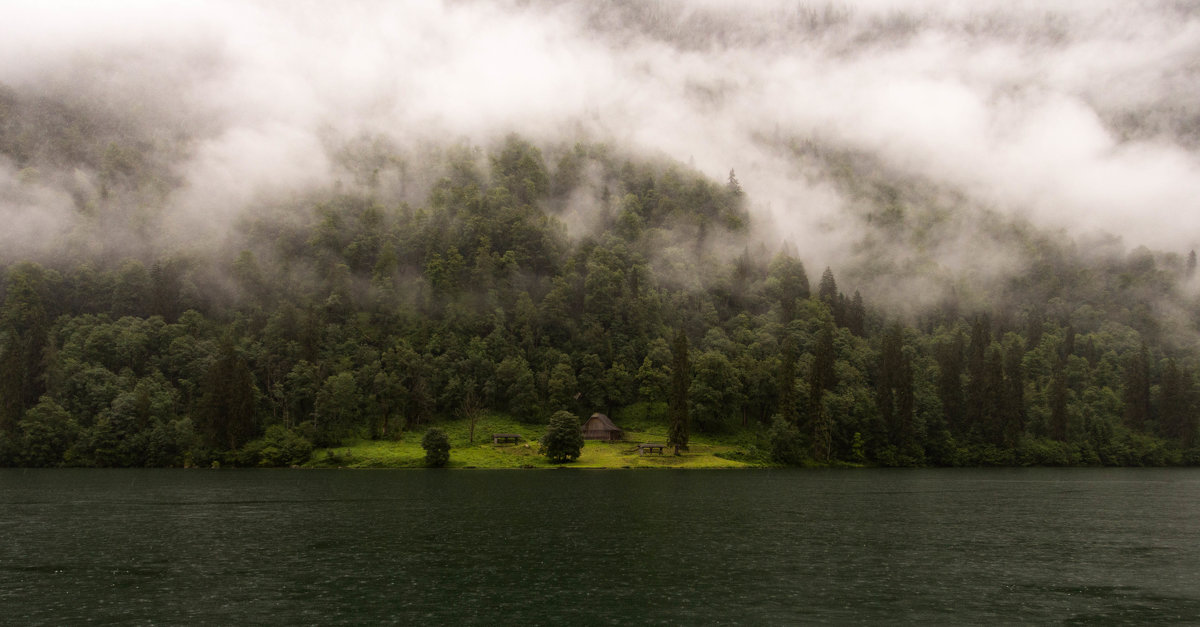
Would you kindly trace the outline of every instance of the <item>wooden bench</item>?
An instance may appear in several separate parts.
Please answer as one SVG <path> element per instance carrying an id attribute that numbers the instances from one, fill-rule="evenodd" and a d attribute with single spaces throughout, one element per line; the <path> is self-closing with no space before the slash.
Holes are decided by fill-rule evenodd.
<path id="1" fill-rule="evenodd" d="M 654 443 L 640 443 L 638 445 L 639 455 L 645 455 L 648 453 L 656 453 L 662 455 L 666 445 Z"/>
<path id="2" fill-rule="evenodd" d="M 520 438 L 520 434 L 506 433 L 493 433 L 492 435 L 494 444 L 499 444 L 508 443 L 517 444 Z"/>

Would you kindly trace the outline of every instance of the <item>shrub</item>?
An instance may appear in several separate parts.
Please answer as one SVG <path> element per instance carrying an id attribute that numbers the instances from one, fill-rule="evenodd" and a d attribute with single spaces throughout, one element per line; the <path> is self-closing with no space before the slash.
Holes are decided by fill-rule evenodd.
<path id="1" fill-rule="evenodd" d="M 779 416 L 775 416 L 768 434 L 771 454 L 771 459 L 777 463 L 787 465 L 799 465 L 803 463 L 805 456 L 803 439 L 798 429 L 788 421 Z"/>
<path id="2" fill-rule="evenodd" d="M 263 437 L 247 443 L 241 451 L 240 460 L 242 464 L 265 467 L 272 467 L 298 465 L 308 461 L 313 451 L 313 443 L 300 435 L 279 425 L 273 425 L 267 429 Z"/>
<path id="3" fill-rule="evenodd" d="M 424 434 L 421 444 L 426 453 L 425 460 L 426 465 L 432 467 L 444 467 L 449 460 L 449 454 L 451 447 L 448 436 L 440 428 L 432 427 Z"/>
<path id="4" fill-rule="evenodd" d="M 550 461 L 554 463 L 564 463 L 577 459 L 581 453 L 583 442 L 579 419 L 570 412 L 562 410 L 557 412 L 551 417 L 547 432 L 541 442 L 542 449 Z"/>

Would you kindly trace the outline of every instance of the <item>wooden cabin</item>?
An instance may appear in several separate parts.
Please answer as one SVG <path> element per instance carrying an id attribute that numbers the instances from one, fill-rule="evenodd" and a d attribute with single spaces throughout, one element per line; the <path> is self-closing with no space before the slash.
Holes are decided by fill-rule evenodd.
<path id="1" fill-rule="evenodd" d="M 623 433 L 605 414 L 595 413 L 582 425 L 582 434 L 584 439 L 599 440 L 621 440 L 623 437 Z"/>

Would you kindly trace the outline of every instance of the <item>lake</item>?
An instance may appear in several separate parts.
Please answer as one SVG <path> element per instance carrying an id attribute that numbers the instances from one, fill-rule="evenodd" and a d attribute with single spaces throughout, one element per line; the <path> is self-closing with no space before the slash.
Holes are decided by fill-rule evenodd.
<path id="1" fill-rule="evenodd" d="M 581 471 L 0 470 L 0 622 L 8 624 L 589 624 L 1003 623 L 1150 624 L 1200 623 L 1200 469 L 935 469 L 915 470 Z"/>

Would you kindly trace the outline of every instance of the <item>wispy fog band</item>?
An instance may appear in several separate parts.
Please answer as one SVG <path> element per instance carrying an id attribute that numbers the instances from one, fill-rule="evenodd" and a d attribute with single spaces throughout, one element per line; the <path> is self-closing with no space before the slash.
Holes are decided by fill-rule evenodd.
<path id="1" fill-rule="evenodd" d="M 754 207 L 817 263 L 835 262 L 859 231 L 846 212 L 851 199 L 829 176 L 830 163 L 812 154 L 865 154 L 874 168 L 952 194 L 958 203 L 995 210 L 1080 235 L 1116 233 L 1127 243 L 1184 251 L 1200 238 L 1200 7 L 1183 1 L 1077 1 L 933 3 L 910 0 L 871 0 L 826 4 L 788 2 L 446 2 L 416 0 L 405 2 L 6 2 L 0 13 L 0 82 L 19 93 L 69 101 L 106 112 L 151 144 L 171 147 L 171 192 L 165 196 L 167 224 L 189 232 L 201 226 L 216 231 L 273 196 L 334 184 L 340 175 L 329 154 L 332 138 L 381 135 L 402 146 L 449 140 L 483 144 L 514 130 L 547 145 L 586 139 L 667 155 L 720 179 L 735 167 Z M 42 173 L 36 183 L 21 183 L 14 165 L 0 165 L 0 213 L 24 242 L 64 220 L 64 200 L 93 172 Z"/>

